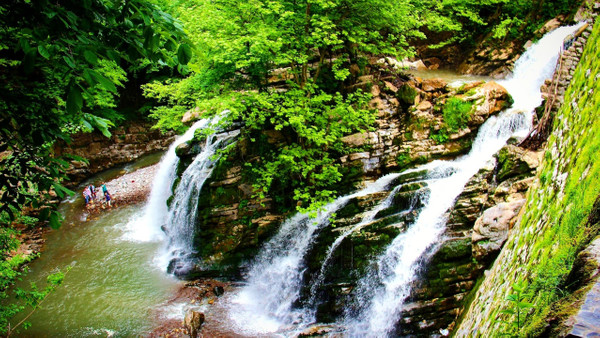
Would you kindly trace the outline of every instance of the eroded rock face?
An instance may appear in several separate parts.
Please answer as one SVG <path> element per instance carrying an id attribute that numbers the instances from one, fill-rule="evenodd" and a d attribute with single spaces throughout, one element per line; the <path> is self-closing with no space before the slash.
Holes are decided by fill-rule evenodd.
<path id="1" fill-rule="evenodd" d="M 541 164 L 541 152 L 534 152 L 512 145 L 507 145 L 500 150 L 498 154 L 499 167 L 497 174 L 499 181 L 504 181 L 510 178 L 518 177 L 531 176 L 535 170 Z"/>
<path id="2" fill-rule="evenodd" d="M 477 219 L 474 226 L 472 235 L 473 251 L 473 256 L 476 260 L 481 262 L 485 261 L 488 256 L 499 253 L 500 250 L 508 237 L 508 232 L 516 222 L 518 214 L 525 202 L 525 199 L 515 201 L 506 203 L 501 203 L 484 211 L 482 216 Z"/>
<path id="3" fill-rule="evenodd" d="M 423 80 L 413 77 L 397 85 L 397 91 L 384 91 L 372 100 L 372 106 L 377 108 L 380 112 L 377 122 L 378 128 L 375 132 L 353 134 L 343 138 L 343 142 L 352 147 L 371 147 L 370 151 L 361 153 L 361 156 L 353 155 L 345 156 L 340 159 L 345 165 L 361 167 L 367 176 L 378 177 L 383 173 L 408 167 L 435 159 L 453 157 L 468 152 L 479 127 L 490 116 L 498 113 L 511 104 L 510 95 L 503 87 L 494 82 L 487 83 L 479 82 L 468 84 L 460 88 L 451 88 L 443 79 L 431 79 Z M 445 130 L 442 108 L 449 97 L 457 97 L 472 105 L 471 118 L 467 127 L 451 133 Z M 446 139 L 435 138 L 440 133 L 449 133 Z"/>
<path id="4" fill-rule="evenodd" d="M 60 143 L 56 145 L 54 151 L 57 156 L 64 154 L 72 154 L 88 159 L 89 164 L 76 161 L 72 161 L 67 173 L 70 179 L 69 185 L 73 186 L 94 174 L 115 166 L 131 162 L 144 155 L 159 151 L 166 150 L 172 142 L 174 137 L 173 133 L 162 134 L 157 130 L 152 129 L 152 124 L 145 122 L 133 122 L 126 126 L 112 130 L 112 135 L 109 139 L 97 131 L 90 133 L 80 133 L 73 136 L 73 142 L 69 144 Z"/>

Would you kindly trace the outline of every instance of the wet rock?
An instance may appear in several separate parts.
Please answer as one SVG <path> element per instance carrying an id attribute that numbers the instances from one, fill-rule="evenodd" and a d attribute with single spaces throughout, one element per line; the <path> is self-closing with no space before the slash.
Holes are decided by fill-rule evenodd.
<path id="1" fill-rule="evenodd" d="M 416 108 L 421 111 L 426 111 L 430 110 L 433 106 L 431 102 L 427 101 L 422 101 Z"/>
<path id="2" fill-rule="evenodd" d="M 431 79 L 427 79 L 423 80 L 421 89 L 428 92 L 440 91 L 444 89 L 447 85 L 447 82 L 442 79 L 438 78 L 435 78 Z"/>
<path id="3" fill-rule="evenodd" d="M 221 286 L 215 286 L 213 290 L 214 294 L 219 297 L 225 293 L 223 292 L 225 292 L 223 287 Z"/>
<path id="4" fill-rule="evenodd" d="M 583 291 L 585 293 L 581 302 L 578 302 L 572 305 L 578 308 L 578 311 L 563 322 L 560 336 L 575 337 L 591 337 L 600 332 L 600 327 L 598 319 L 600 315 L 600 237 L 597 237 L 583 250 L 578 255 L 573 265 L 573 268 L 568 278 L 568 283 L 574 289 L 578 289 L 578 293 Z"/>
<path id="5" fill-rule="evenodd" d="M 472 239 L 473 245 L 473 257 L 479 261 L 483 261 L 492 257 L 490 256 L 499 252 L 508 237 L 508 232 L 516 222 L 518 214 L 525 202 L 525 199 L 520 200 L 508 203 L 501 203 L 484 211 L 482 216 L 478 218 L 473 229 Z"/>
<path id="6" fill-rule="evenodd" d="M 178 157 L 182 157 L 187 156 L 190 152 L 192 147 L 191 147 L 189 143 L 185 142 L 177 146 L 175 150 L 176 154 Z"/>
<path id="7" fill-rule="evenodd" d="M 203 113 L 196 108 L 194 109 L 188 110 L 184 115 L 181 121 L 182 123 L 187 124 L 188 124 L 199 119 L 200 115 L 201 113 Z"/>
<path id="8" fill-rule="evenodd" d="M 418 90 L 414 85 L 407 83 L 402 85 L 399 89 L 397 93 L 397 97 L 399 101 L 405 104 L 407 104 L 412 105 L 416 103 L 416 98 L 417 98 L 419 94 Z"/>
<path id="9" fill-rule="evenodd" d="M 199 335 L 202 325 L 205 320 L 205 314 L 196 311 L 190 310 L 186 313 L 184 320 L 184 326 L 191 338 L 195 338 Z"/>
<path id="10" fill-rule="evenodd" d="M 527 177 L 532 175 L 540 164 L 541 160 L 541 154 L 536 152 L 531 151 L 512 145 L 507 145 L 500 150 L 497 156 L 498 160 L 498 164 L 497 181 L 504 181 L 513 177 Z"/>
<path id="11" fill-rule="evenodd" d="M 492 81 L 484 84 L 475 88 L 475 94 L 471 96 L 464 96 L 465 100 L 475 103 L 469 124 L 472 125 L 480 125 L 489 117 L 503 110 L 512 104 L 512 98 L 506 89 L 502 86 Z"/>
<path id="12" fill-rule="evenodd" d="M 182 257 L 174 257 L 169 263 L 167 267 L 167 273 L 180 277 L 189 275 L 194 269 L 194 265 L 188 258 Z"/>
<path id="13" fill-rule="evenodd" d="M 303 331 L 296 336 L 299 337 L 309 337 L 322 336 L 333 333 L 337 330 L 336 329 L 335 327 L 331 325 L 326 325 L 320 324 L 322 325 L 315 325 L 308 328 Z"/>
<path id="14" fill-rule="evenodd" d="M 398 92 L 398 88 L 395 85 L 388 81 L 384 81 L 385 89 L 385 90 L 393 93 L 397 93 Z"/>

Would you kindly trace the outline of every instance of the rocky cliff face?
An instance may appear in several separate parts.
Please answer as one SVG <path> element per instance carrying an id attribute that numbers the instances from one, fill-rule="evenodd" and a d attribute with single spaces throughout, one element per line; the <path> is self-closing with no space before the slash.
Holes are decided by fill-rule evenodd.
<path id="1" fill-rule="evenodd" d="M 349 190 L 365 181 L 436 159 L 455 157 L 468 151 L 480 125 L 488 118 L 511 104 L 511 99 L 505 89 L 495 83 L 475 82 L 453 87 L 440 79 L 399 78 L 389 76 L 365 77 L 358 85 L 369 89 L 374 97 L 370 104 L 379 114 L 374 131 L 346 136 L 344 142 L 358 151 L 339 159 L 346 171 L 344 186 Z M 495 252 L 486 247 L 474 254 L 473 225 L 483 210 L 496 202 L 510 203 L 521 198 L 537 163 L 522 163 L 520 150 L 513 146 L 506 149 L 503 154 L 472 180 L 448 216 L 451 220 L 451 226 L 438 252 L 422 272 L 426 281 L 416 288 L 403 315 L 404 320 L 397 333 L 402 335 L 433 334 L 452 325 L 468 293 Z M 260 201 L 253 198 L 250 173 L 244 166 L 244 161 L 252 161 L 260 151 L 259 147 L 279 146 L 286 138 L 275 131 L 264 131 L 260 143 L 241 138 L 227 160 L 219 163 L 202 189 L 199 202 L 195 241 L 200 262 L 193 276 L 234 276 L 244 273 L 244 265 L 273 233 L 281 222 L 294 211 L 281 209 L 279 202 L 268 197 Z M 419 197 L 428 187 L 420 182 L 427 172 L 404 174 L 394 182 L 394 186 L 402 185 L 402 189 L 373 194 L 351 200 L 346 206 L 337 212 L 332 226 L 321 231 L 307 257 L 306 281 L 317 277 L 329 245 L 343 232 L 355 227 L 362 218 L 384 199 L 391 198 L 393 203 L 378 212 L 373 221 L 354 230 L 332 254 L 331 262 L 317 291 L 319 306 L 317 317 L 324 322 L 332 320 L 345 306 L 345 294 L 351 291 L 353 284 L 368 265 L 370 259 L 382 250 L 413 221 L 422 205 Z M 459 129 L 448 128 L 446 105 L 451 100 L 458 100 L 468 107 L 471 117 Z M 182 161 L 181 172 L 194 155 L 194 145 L 189 145 L 179 151 Z M 496 231 L 482 225 L 479 243 Z M 305 289 L 301 301 L 308 301 L 311 290 Z M 503 240 L 494 237 L 487 242 L 499 242 Z"/>
<path id="2" fill-rule="evenodd" d="M 55 153 L 58 157 L 64 154 L 71 154 L 86 158 L 89 162 L 88 164 L 72 160 L 71 166 L 67 173 L 70 179 L 70 184 L 75 185 L 94 174 L 118 165 L 131 162 L 144 155 L 154 152 L 164 150 L 173 142 L 174 133 L 162 134 L 157 130 L 151 129 L 152 124 L 148 122 L 132 122 L 127 125 L 113 129 L 110 139 L 96 131 L 89 133 L 79 133 L 73 136 L 73 141 L 69 144 L 62 143 L 55 146 Z"/>
<path id="3" fill-rule="evenodd" d="M 375 131 L 347 136 L 344 140 L 347 145 L 362 150 L 338 159 L 345 166 L 344 190 L 349 191 L 366 179 L 371 180 L 389 172 L 406 168 L 435 159 L 453 157 L 467 152 L 478 129 L 487 117 L 497 113 L 510 104 L 511 100 L 505 89 L 495 83 L 476 82 L 454 88 L 441 79 L 425 80 L 414 78 L 400 78 L 388 76 L 378 80 L 372 77 L 365 77 L 359 86 L 369 87 L 374 97 L 370 105 L 379 112 Z M 218 274 L 228 270 L 235 271 L 242 260 L 252 257 L 263 241 L 268 238 L 290 211 L 280 209 L 282 204 L 269 198 L 259 201 L 252 198 L 251 173 L 244 165 L 245 161 L 253 161 L 264 147 L 279 146 L 286 140 L 278 131 L 264 131 L 259 142 L 251 142 L 247 139 L 241 139 L 228 159 L 218 164 L 212 176 L 203 187 L 198 207 L 197 231 L 195 236 L 200 258 L 204 266 L 202 274 Z M 469 107 L 471 116 L 467 123 L 456 131 L 448 131 L 443 112 L 446 102 L 451 98 L 462 101 Z M 184 166 L 195 152 L 182 153 Z M 445 135 L 441 140 L 434 135 Z"/>
<path id="4" fill-rule="evenodd" d="M 589 297 L 597 297 L 597 245 L 592 241 L 599 233 L 597 213 L 598 207 L 600 164 L 595 160 L 600 141 L 596 136 L 600 126 L 598 116 L 600 104 L 600 94 L 596 90 L 600 72 L 597 61 L 600 56 L 597 47 L 600 43 L 600 26 L 596 23 L 592 32 L 591 27 L 582 35 L 583 41 L 572 46 L 565 55 L 571 61 L 558 81 L 570 81 L 571 85 L 567 89 L 554 121 L 554 127 L 543 157 L 543 161 L 517 221 L 509 232 L 507 241 L 492 268 L 486 275 L 461 323 L 456 332 L 458 337 L 491 336 L 503 333 L 527 336 L 560 336 L 583 337 L 597 329 L 597 321 L 591 320 L 596 307 Z M 521 314 L 520 318 L 510 314 L 516 311 L 516 304 L 508 300 L 509 294 L 533 305 L 520 308 Z M 576 62 L 583 51 L 580 63 Z M 589 38 L 584 50 L 585 40 Z"/>

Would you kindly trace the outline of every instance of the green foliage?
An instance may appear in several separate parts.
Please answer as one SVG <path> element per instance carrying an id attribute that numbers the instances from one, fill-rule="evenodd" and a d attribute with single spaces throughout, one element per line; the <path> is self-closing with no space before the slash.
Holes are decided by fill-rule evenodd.
<path id="1" fill-rule="evenodd" d="M 473 106 L 472 102 L 468 102 L 464 101 L 459 98 L 455 97 L 450 97 L 445 103 L 442 109 L 444 122 L 449 131 L 455 132 L 466 127 L 471 115 L 472 106 Z"/>
<path id="2" fill-rule="evenodd" d="M 435 140 L 433 141 L 437 144 L 442 144 L 446 143 L 449 139 L 449 135 L 447 129 L 443 128 L 437 131 L 431 130 L 430 133 L 430 139 Z"/>
<path id="3" fill-rule="evenodd" d="M 501 321 L 503 320 L 498 320 L 498 322 L 502 323 L 506 326 L 502 334 L 502 335 L 517 336 L 523 326 L 525 316 L 534 305 L 524 300 L 532 298 L 532 294 L 525 292 L 527 288 L 526 284 L 515 283 L 512 287 L 513 293 L 509 294 L 506 298 L 509 304 L 501 313 L 508 316 L 509 320 Z"/>
<path id="4" fill-rule="evenodd" d="M 374 121 L 375 115 L 367 109 L 367 103 L 370 96 L 359 91 L 345 97 L 338 93 L 331 95 L 319 90 L 313 85 L 307 85 L 303 88 L 295 87 L 284 93 L 259 93 L 243 98 L 248 105 L 248 110 L 229 116 L 234 119 L 241 118 L 252 135 L 252 130 L 260 131 L 268 127 L 287 135 L 293 135 L 295 143 L 283 145 L 263 155 L 259 165 L 252 165 L 252 169 L 257 176 L 254 186 L 258 198 L 264 198 L 277 186 L 279 191 L 293 193 L 293 200 L 297 202 L 299 211 L 314 211 L 332 200 L 336 193 L 336 185 L 341 179 L 341 166 L 332 155 L 344 153 L 346 149 L 340 138 L 348 134 L 368 129 Z M 257 139 L 251 138 L 253 142 Z"/>
<path id="5" fill-rule="evenodd" d="M 183 46 L 186 42 L 181 25 L 170 16 L 144 0 L 118 2 L 97 0 L 52 2 L 45 0 L 35 1 L 17 0 L 0 4 L 0 104 L 0 193 L 0 211 L 12 215 L 24 205 L 40 206 L 40 201 L 48 200 L 54 191 L 60 198 L 72 192 L 61 186 L 62 174 L 69 164 L 66 158 L 53 158 L 52 147 L 56 140 L 70 141 L 70 135 L 73 131 L 99 129 L 105 136 L 110 136 L 109 128 L 123 117 L 115 110 L 119 89 L 125 84 L 127 69 L 143 70 L 159 64 L 172 67 L 181 66 L 175 55 L 178 45 Z M 53 226 L 59 226 L 60 218 L 56 212 L 43 212 L 42 219 L 49 219 Z M 188 58 L 189 47 L 181 47 Z"/>
<path id="6" fill-rule="evenodd" d="M 0 305 L 0 334 L 8 336 L 19 332 L 20 327 L 27 329 L 31 324 L 26 321 L 41 305 L 44 301 L 57 287 L 61 285 L 65 277 L 71 267 L 67 267 L 66 272 L 59 271 L 49 275 L 46 280 L 46 287 L 40 290 L 35 283 L 31 282 L 29 290 L 18 288 L 14 290 L 14 295 L 17 301 L 4 305 Z M 7 292 L 7 288 L 21 273 L 17 271 L 17 267 L 25 261 L 21 256 L 15 256 L 11 266 L 0 266 L 1 271 L 6 272 L 12 271 L 12 274 L 8 274 L 7 278 L 3 275 L 0 279 L 2 283 L 0 291 L 0 300 L 5 301 L 9 296 Z M 11 320 L 18 314 L 26 310 L 28 311 L 21 320 L 11 325 Z"/>
<path id="7" fill-rule="evenodd" d="M 397 157 L 396 160 L 398 167 L 400 170 L 406 168 L 412 161 L 412 160 L 408 152 L 402 152 L 404 153 L 400 153 Z"/>

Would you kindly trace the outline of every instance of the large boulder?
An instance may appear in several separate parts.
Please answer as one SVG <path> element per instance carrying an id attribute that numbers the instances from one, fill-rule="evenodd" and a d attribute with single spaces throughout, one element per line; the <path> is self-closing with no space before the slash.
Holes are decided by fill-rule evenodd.
<path id="1" fill-rule="evenodd" d="M 520 200 L 507 203 L 501 203 L 484 211 L 482 216 L 476 220 L 472 235 L 473 251 L 474 258 L 478 261 L 483 261 L 492 257 L 491 255 L 499 252 L 508 237 L 508 231 L 513 226 L 517 219 L 518 214 L 525 202 L 525 199 Z"/>
<path id="2" fill-rule="evenodd" d="M 185 124 L 190 124 L 195 121 L 199 119 L 202 112 L 197 109 L 199 108 L 193 108 L 195 109 L 188 110 L 184 115 L 182 118 L 181 122 Z"/>
<path id="3" fill-rule="evenodd" d="M 422 89 L 427 92 L 441 91 L 445 89 L 447 85 L 446 81 L 440 78 L 434 78 L 430 79 L 424 79 L 422 83 Z"/>
<path id="4" fill-rule="evenodd" d="M 465 101 L 475 102 L 470 121 L 469 125 L 480 125 L 490 116 L 500 112 L 512 104 L 512 99 L 509 93 L 504 87 L 493 81 L 491 81 L 479 86 L 474 89 L 474 94 L 465 97 Z"/>

